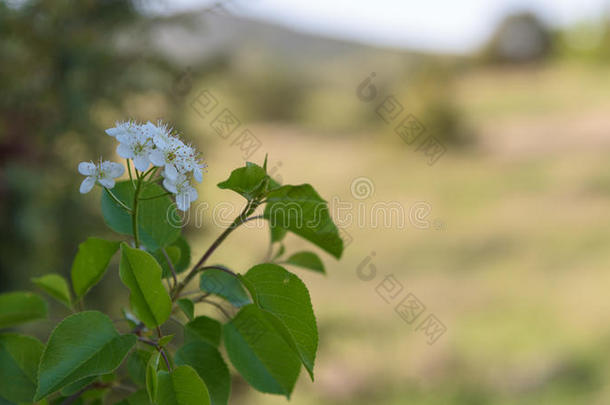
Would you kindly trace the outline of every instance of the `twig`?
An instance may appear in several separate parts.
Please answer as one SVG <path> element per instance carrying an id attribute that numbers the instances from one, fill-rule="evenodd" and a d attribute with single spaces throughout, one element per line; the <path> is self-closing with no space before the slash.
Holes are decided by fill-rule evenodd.
<path id="1" fill-rule="evenodd" d="M 219 304 L 213 301 L 212 301 L 203 298 L 203 297 L 197 301 L 207 303 L 215 307 L 222 312 L 225 317 L 230 320 L 231 318 L 230 314 Z"/>
<path id="2" fill-rule="evenodd" d="M 139 341 L 145 344 L 155 347 L 156 350 L 160 353 L 164 360 L 166 364 L 168 372 L 169 371 L 171 371 L 171 367 L 168 359 L 165 352 L 164 348 L 160 346 L 154 341 L 145 338 L 139 337 L 138 336 L 138 341 Z"/>
<path id="3" fill-rule="evenodd" d="M 228 236 L 233 231 L 242 224 L 250 220 L 256 219 L 257 217 L 247 218 L 261 204 L 257 201 L 249 201 L 248 203 L 242 212 L 233 222 L 212 244 L 203 255 L 198 262 L 194 265 L 192 269 L 182 282 L 176 285 L 172 293 L 172 301 L 175 301 L 178 297 L 183 288 L 187 285 L 198 272 L 205 262 Z"/>
<path id="4" fill-rule="evenodd" d="M 178 282 L 177 279 L 177 273 L 173 264 L 170 258 L 165 249 L 166 248 L 161 248 L 161 250 L 166 260 L 171 271 L 174 283 L 174 287 L 176 286 Z"/>
<path id="5" fill-rule="evenodd" d="M 202 272 L 206 270 L 214 269 L 222 271 L 231 275 L 236 278 L 239 276 L 234 272 L 227 268 L 227 267 L 219 265 L 212 265 L 210 266 L 205 266 L 198 269 L 198 272 Z"/>

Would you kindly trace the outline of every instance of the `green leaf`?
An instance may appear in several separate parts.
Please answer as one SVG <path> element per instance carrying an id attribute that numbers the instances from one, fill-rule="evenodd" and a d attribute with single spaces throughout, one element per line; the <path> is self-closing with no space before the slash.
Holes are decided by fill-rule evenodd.
<path id="1" fill-rule="evenodd" d="M 198 373 L 208 388 L 212 405 L 226 405 L 229 399 L 231 384 L 231 377 L 227 366 L 218 350 L 214 347 L 203 341 L 193 341 L 182 346 L 175 354 L 175 361 L 177 365 L 189 365 Z"/>
<path id="2" fill-rule="evenodd" d="M 210 405 L 210 397 L 206 385 L 192 367 L 186 365 L 182 365 L 170 372 L 162 371 L 158 373 L 158 382 L 157 405 Z"/>
<path id="3" fill-rule="evenodd" d="M 250 292 L 256 305 L 262 309 L 272 314 L 282 322 L 286 329 L 280 327 L 278 331 L 283 335 L 287 329 L 289 336 L 284 336 L 290 346 L 296 345 L 296 349 L 300 358 L 313 380 L 313 370 L 318 342 L 318 334 L 316 322 L 308 290 L 303 282 L 295 275 L 287 271 L 279 265 L 267 263 L 252 267 L 242 278 Z"/>
<path id="4" fill-rule="evenodd" d="M 270 223 L 270 228 L 271 242 L 273 243 L 277 242 L 281 242 L 285 237 L 288 231 L 288 230 L 277 225 L 273 226 Z"/>
<path id="5" fill-rule="evenodd" d="M 231 362 L 248 383 L 261 392 L 285 395 L 289 399 L 301 369 L 301 363 L 298 357 L 273 324 L 279 322 L 273 315 L 260 309 L 252 304 L 242 308 L 236 316 L 223 327 L 224 344 Z"/>
<path id="6" fill-rule="evenodd" d="M 267 196 L 267 203 L 264 213 L 264 217 L 269 220 L 272 231 L 272 241 L 279 241 L 274 233 L 281 232 L 273 228 L 282 228 L 290 231 L 313 243 L 337 258 L 340 258 L 343 250 L 343 244 L 338 231 L 330 216 L 327 204 L 309 184 L 294 186 L 283 186 L 270 192 Z"/>
<path id="7" fill-rule="evenodd" d="M 70 384 L 61 389 L 61 395 L 66 397 L 74 394 L 78 392 L 83 388 L 87 386 L 99 377 L 97 376 L 90 376 Z"/>
<path id="8" fill-rule="evenodd" d="M 146 368 L 152 354 L 150 351 L 142 350 L 136 350 L 132 352 L 127 361 L 127 370 L 131 379 L 136 385 L 144 387 L 146 384 Z"/>
<path id="9" fill-rule="evenodd" d="M 168 246 L 177 239 L 180 234 L 181 225 L 172 200 L 167 196 L 146 200 L 145 198 L 154 197 L 165 193 L 164 189 L 153 183 L 147 182 L 142 185 L 140 195 L 141 199 L 138 204 L 138 217 L 139 235 L 142 242 L 148 249 L 155 251 L 162 247 Z M 105 222 L 110 228 L 119 233 L 133 236 L 131 216 L 104 191 L 101 198 L 102 212 Z M 131 181 L 118 182 L 112 190 L 113 194 L 128 207 L 132 209 L 135 190 Z"/>
<path id="10" fill-rule="evenodd" d="M 161 347 L 164 347 L 168 345 L 173 339 L 175 335 L 173 334 L 169 334 L 171 335 L 166 335 L 162 337 L 159 339 L 157 344 Z"/>
<path id="11" fill-rule="evenodd" d="M 182 298 L 177 300 L 177 303 L 180 308 L 190 321 L 192 321 L 194 317 L 194 304 L 190 299 L 186 298 Z"/>
<path id="12" fill-rule="evenodd" d="M 32 278 L 32 282 L 49 294 L 52 297 L 64 304 L 70 309 L 72 306 L 72 302 L 68 284 L 64 277 L 57 274 L 49 274 L 36 278 Z"/>
<path id="13" fill-rule="evenodd" d="M 180 236 L 169 246 L 176 247 L 180 250 L 180 259 L 175 265 L 175 269 L 178 274 L 182 273 L 184 271 L 189 267 L 191 259 L 191 252 L 190 247 L 184 237 Z"/>
<path id="14" fill-rule="evenodd" d="M 79 298 L 85 295 L 91 287 L 98 283 L 104 274 L 112 257 L 118 249 L 120 242 L 108 241 L 103 239 L 91 237 L 79 245 L 79 248 L 74 260 L 71 271 L 72 284 L 77 297 Z"/>
<path id="15" fill-rule="evenodd" d="M 173 264 L 176 274 L 180 274 L 189 268 L 191 257 L 190 247 L 184 238 L 181 236 L 165 249 Z M 163 278 L 172 277 L 171 270 L 163 253 L 160 249 L 153 253 L 153 255 L 160 264 L 163 270 Z"/>
<path id="16" fill-rule="evenodd" d="M 167 259 L 164 254 L 162 248 L 154 252 L 150 252 L 153 257 L 155 258 L 162 269 L 162 278 L 167 278 L 172 277 L 172 272 Z M 164 248 L 166 253 L 175 269 L 175 265 L 180 261 L 180 257 L 181 253 L 179 248 L 175 246 L 169 246 Z M 175 274 L 178 274 L 177 270 Z"/>
<path id="17" fill-rule="evenodd" d="M 279 249 L 273 257 L 272 260 L 273 261 L 277 259 L 282 256 L 285 252 L 285 245 L 282 243 L 281 242 Z"/>
<path id="18" fill-rule="evenodd" d="M 47 317 L 47 303 L 38 295 L 28 292 L 13 292 L 9 293 L 0 294 L 0 328 L 3 328 Z"/>
<path id="19" fill-rule="evenodd" d="M 216 347 L 220 344 L 222 324 L 214 319 L 204 316 L 199 316 L 186 324 L 184 328 L 184 338 L 186 343 L 201 340 L 207 342 Z"/>
<path id="20" fill-rule="evenodd" d="M 154 328 L 163 324 L 170 317 L 172 304 L 171 300 L 161 281 L 161 268 L 154 258 L 148 253 L 140 249 L 130 248 L 127 244 L 121 243 L 121 259 L 119 269 L 119 273 L 121 280 L 130 290 L 130 302 L 134 311 L 136 316 L 150 329 Z"/>
<path id="21" fill-rule="evenodd" d="M 265 182 L 268 177 L 264 169 L 257 165 L 250 162 L 247 162 L 246 166 L 233 170 L 228 179 L 218 184 L 218 187 L 222 189 L 230 189 L 240 194 L 248 200 L 251 200 L 260 195 L 263 190 Z"/>
<path id="22" fill-rule="evenodd" d="M 114 327 L 111 320 L 105 315 L 96 311 L 86 311 L 69 316 L 59 323 L 52 333 L 41 357 L 38 375 L 38 385 L 34 402 L 39 400 L 67 385 L 90 376 L 102 375 L 114 371 L 122 362 L 129 351 L 136 343 L 136 335 L 120 335 Z"/>
<path id="23" fill-rule="evenodd" d="M 14 403 L 32 402 L 36 389 L 36 380 L 38 365 L 44 346 L 41 342 L 32 337 L 16 334 L 0 334 L 0 396 Z"/>
<path id="24" fill-rule="evenodd" d="M 159 352 L 154 352 L 150 358 L 147 364 L 146 371 L 146 388 L 149 398 L 152 403 L 156 402 L 157 389 L 158 385 L 158 376 L 157 372 L 161 356 Z"/>
<path id="25" fill-rule="evenodd" d="M 200 288 L 202 291 L 217 295 L 225 299 L 235 306 L 240 307 L 251 303 L 250 297 L 247 294 L 237 277 L 218 269 L 205 269 L 200 276 Z"/>
<path id="26" fill-rule="evenodd" d="M 284 263 L 308 269 L 321 273 L 325 274 L 325 269 L 323 264 L 319 257 L 315 253 L 307 251 L 303 251 L 294 254 L 289 257 Z"/>

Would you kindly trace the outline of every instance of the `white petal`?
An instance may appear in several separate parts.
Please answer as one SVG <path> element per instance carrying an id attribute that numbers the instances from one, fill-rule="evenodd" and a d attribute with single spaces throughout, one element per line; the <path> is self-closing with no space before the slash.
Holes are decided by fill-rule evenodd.
<path id="1" fill-rule="evenodd" d="M 168 179 L 166 177 L 163 181 L 163 185 L 165 189 L 172 193 L 177 193 L 177 190 L 175 184 Z"/>
<path id="2" fill-rule="evenodd" d="M 175 165 L 170 164 L 165 166 L 165 176 L 171 180 L 176 180 L 178 176 L 178 172 L 174 166 Z"/>
<path id="3" fill-rule="evenodd" d="M 78 168 L 79 173 L 86 176 L 90 176 L 95 174 L 96 172 L 96 165 L 91 162 L 83 162 L 79 163 Z"/>
<path id="4" fill-rule="evenodd" d="M 85 194 L 89 192 L 93 187 L 95 184 L 95 177 L 89 176 L 84 179 L 80 186 L 80 190 L 79 190 L 81 194 Z"/>
<path id="5" fill-rule="evenodd" d="M 117 178 L 123 175 L 125 171 L 125 169 L 123 165 L 119 163 L 113 162 L 104 162 L 107 166 L 106 170 L 105 168 L 105 172 L 109 178 Z"/>
<path id="6" fill-rule="evenodd" d="M 105 132 L 109 135 L 113 137 L 115 137 L 122 132 L 119 128 L 113 127 L 115 128 L 110 128 L 105 130 Z"/>
<path id="7" fill-rule="evenodd" d="M 142 172 L 147 170 L 150 165 L 150 161 L 149 161 L 148 157 L 142 154 L 139 154 L 133 158 L 134 164 L 137 170 L 142 171 Z"/>
<path id="8" fill-rule="evenodd" d="M 120 143 L 128 145 L 132 145 L 134 137 L 132 133 L 128 131 L 121 131 L 121 132 L 117 134 L 116 138 Z"/>
<path id="9" fill-rule="evenodd" d="M 165 165 L 165 157 L 163 153 L 160 149 L 155 149 L 150 152 L 149 157 L 149 158 L 153 165 L 160 167 Z"/>
<path id="10" fill-rule="evenodd" d="M 196 189 L 194 188 L 192 188 L 189 190 L 190 202 L 194 202 L 198 197 L 198 193 Z"/>
<path id="11" fill-rule="evenodd" d="M 178 209 L 182 211 L 186 211 L 189 209 L 191 201 L 190 200 L 187 195 L 181 193 L 181 194 L 176 195 L 176 202 Z"/>
<path id="12" fill-rule="evenodd" d="M 103 186 L 109 189 L 111 189 L 115 186 L 115 182 L 114 179 L 106 177 L 98 179 L 98 182 Z"/>
<path id="13" fill-rule="evenodd" d="M 197 182 L 201 183 L 203 179 L 203 176 L 202 171 L 199 167 L 195 167 L 193 171 L 193 176 Z"/>
<path id="14" fill-rule="evenodd" d="M 117 154 L 122 157 L 126 159 L 133 158 L 133 151 L 129 146 L 124 143 L 120 143 L 118 147 L 117 148 Z"/>

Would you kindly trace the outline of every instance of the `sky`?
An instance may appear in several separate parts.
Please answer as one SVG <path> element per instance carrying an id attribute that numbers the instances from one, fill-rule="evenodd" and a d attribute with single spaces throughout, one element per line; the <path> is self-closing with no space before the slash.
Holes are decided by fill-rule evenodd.
<path id="1" fill-rule="evenodd" d="M 564 26 L 584 20 L 598 19 L 610 9 L 610 0 L 416 0 L 228 0 L 226 7 L 232 14 L 288 26 L 295 30 L 383 46 L 459 53 L 472 51 L 484 43 L 502 18 L 512 12 L 525 10 L 534 12 L 551 26 Z M 161 0 L 154 9 L 155 13 L 170 14 L 204 7 L 212 2 L 208 0 Z"/>

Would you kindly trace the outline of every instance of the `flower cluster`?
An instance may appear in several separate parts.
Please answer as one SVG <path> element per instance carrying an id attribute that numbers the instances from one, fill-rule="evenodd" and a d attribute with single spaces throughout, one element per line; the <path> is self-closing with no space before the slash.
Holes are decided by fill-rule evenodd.
<path id="1" fill-rule="evenodd" d="M 179 210 L 186 211 L 198 196 L 196 189 L 191 185 L 191 178 L 201 183 L 206 165 L 199 160 L 199 153 L 190 145 L 184 143 L 166 124 L 159 121 L 156 125 L 150 122 L 143 124 L 131 121 L 119 122 L 112 128 L 107 129 L 106 133 L 118 140 L 117 154 L 126 159 L 131 159 L 136 170 L 143 173 L 147 171 L 151 165 L 158 168 L 162 168 L 163 185 L 167 190 L 175 195 L 176 203 Z M 92 189 L 96 182 L 108 189 L 114 187 L 114 179 L 123 175 L 124 171 L 123 166 L 117 163 L 101 160 L 97 165 L 92 162 L 82 162 L 79 166 L 79 172 L 87 177 L 80 186 L 80 193 L 87 193 Z"/>

